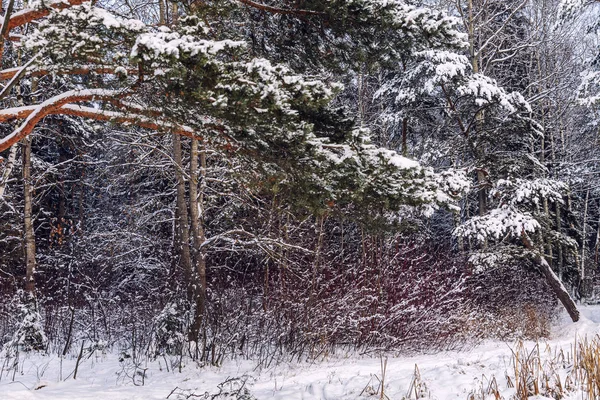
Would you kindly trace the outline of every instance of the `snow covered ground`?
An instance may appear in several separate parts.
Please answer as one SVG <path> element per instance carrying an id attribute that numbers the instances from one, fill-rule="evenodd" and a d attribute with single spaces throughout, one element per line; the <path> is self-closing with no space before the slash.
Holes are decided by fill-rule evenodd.
<path id="1" fill-rule="evenodd" d="M 68 357 L 61 361 L 57 356 L 34 355 L 22 360 L 19 372 L 7 376 L 5 371 L 0 382 L 0 400 L 52 399 L 111 399 L 189 399 L 208 398 L 220 391 L 225 392 L 239 384 L 245 379 L 245 386 L 256 399 L 279 399 L 283 400 L 306 399 L 379 399 L 378 391 L 382 377 L 382 359 L 375 357 L 339 357 L 320 363 L 282 364 L 266 369 L 257 369 L 251 361 L 228 361 L 222 368 L 185 366 L 182 371 L 166 371 L 164 360 L 142 365 L 147 371 L 134 370 L 128 362 L 119 362 L 117 354 L 97 354 L 83 361 L 74 381 L 72 374 L 75 368 L 75 357 Z M 415 389 L 429 399 L 468 399 L 470 394 L 482 395 L 494 379 L 503 398 L 508 400 L 514 392 L 506 378 L 514 369 L 511 359 L 516 343 L 488 342 L 468 351 L 406 357 L 388 356 L 385 377 L 385 395 L 390 399 L 415 398 Z M 543 351 L 554 354 L 561 349 L 566 353 L 572 350 L 573 342 L 586 336 L 591 339 L 600 331 L 600 306 L 582 307 L 583 319 L 575 324 L 568 322 L 567 317 L 561 317 L 550 340 L 540 344 Z M 568 399 L 582 399 L 582 393 L 575 392 Z M 222 385 L 228 378 L 239 378 L 248 377 Z M 524 347 L 531 350 L 537 343 L 527 342 Z M 561 372 L 561 377 L 566 375 L 566 370 Z"/>

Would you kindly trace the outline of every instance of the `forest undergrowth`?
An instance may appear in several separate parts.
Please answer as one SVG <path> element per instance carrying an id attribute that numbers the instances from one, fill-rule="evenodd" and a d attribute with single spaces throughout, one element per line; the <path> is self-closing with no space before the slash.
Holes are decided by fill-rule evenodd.
<path id="1" fill-rule="evenodd" d="M 3 355 L 15 354 L 19 350 L 40 350 L 27 347 L 29 343 L 46 343 L 46 353 L 61 355 L 74 351 L 88 354 L 97 350 L 111 349 L 132 357 L 152 357 L 175 356 L 207 365 L 220 365 L 231 359 L 252 359 L 265 368 L 281 361 L 315 361 L 332 355 L 396 353 L 407 354 L 469 348 L 485 339 L 541 339 L 548 336 L 557 305 L 542 281 L 534 279 L 536 272 L 518 268 L 510 271 L 489 270 L 484 274 L 473 274 L 464 259 L 453 258 L 441 249 L 432 249 L 413 242 L 402 241 L 391 245 L 372 245 L 363 256 L 362 266 L 356 268 L 323 257 L 313 279 L 301 276 L 291 266 L 271 269 L 266 283 L 264 272 L 234 275 L 226 268 L 213 272 L 210 287 L 206 315 L 197 341 L 189 336 L 190 307 L 166 287 L 157 287 L 162 281 L 148 281 L 138 286 L 150 289 L 135 295 L 118 292 L 118 285 L 90 287 L 91 278 L 71 272 L 71 277 L 55 276 L 52 283 L 70 279 L 69 291 L 61 293 L 51 284 L 37 298 L 39 313 L 32 313 L 24 294 L 4 280 L 4 299 L 0 313 L 0 337 L 4 338 Z M 33 336 L 38 331 L 44 335 L 43 340 Z"/>

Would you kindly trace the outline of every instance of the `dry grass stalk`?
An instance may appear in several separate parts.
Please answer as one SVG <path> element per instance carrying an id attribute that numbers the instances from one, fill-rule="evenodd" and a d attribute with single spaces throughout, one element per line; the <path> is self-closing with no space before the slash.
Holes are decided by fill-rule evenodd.
<path id="1" fill-rule="evenodd" d="M 402 400 L 419 399 L 426 398 L 428 395 L 428 389 L 424 381 L 422 380 L 420 372 L 417 364 L 415 364 L 415 368 L 412 380 L 406 395 Z"/>

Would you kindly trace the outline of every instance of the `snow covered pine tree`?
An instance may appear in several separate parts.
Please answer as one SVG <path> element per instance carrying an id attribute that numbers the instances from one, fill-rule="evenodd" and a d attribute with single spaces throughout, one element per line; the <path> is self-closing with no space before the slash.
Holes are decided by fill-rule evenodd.
<path id="1" fill-rule="evenodd" d="M 508 92 L 489 77 L 476 72 L 476 63 L 460 53 L 460 49 L 469 48 L 469 42 L 456 45 L 417 51 L 403 63 L 401 69 L 391 73 L 390 79 L 379 89 L 377 96 L 387 99 L 387 109 L 382 118 L 387 124 L 402 126 L 403 135 L 407 130 L 406 126 L 409 119 L 414 125 L 429 127 L 433 124 L 442 125 L 441 133 L 445 138 L 445 145 L 440 148 L 439 142 L 434 142 L 432 164 L 457 166 L 473 172 L 477 197 L 476 213 L 469 212 L 470 202 L 466 200 L 464 221 L 458 223 L 455 233 L 464 249 L 464 239 L 473 239 L 480 245 L 471 247 L 470 262 L 479 270 L 500 265 L 518 265 L 533 261 L 556 296 L 565 307 L 574 321 L 579 320 L 579 313 L 568 292 L 545 258 L 544 249 L 546 241 L 576 248 L 577 242 L 545 223 L 547 216 L 542 205 L 547 203 L 561 205 L 568 188 L 564 183 L 547 178 L 548 169 L 535 158 L 532 143 L 543 134 L 539 124 L 531 118 L 532 108 L 519 91 Z M 535 246 L 531 237 L 534 232 L 538 242 Z"/>

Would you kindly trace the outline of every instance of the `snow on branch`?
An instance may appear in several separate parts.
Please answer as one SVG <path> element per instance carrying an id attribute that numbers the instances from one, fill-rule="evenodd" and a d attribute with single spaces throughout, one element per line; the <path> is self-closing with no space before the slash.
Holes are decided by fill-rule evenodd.
<path id="1" fill-rule="evenodd" d="M 21 67 L 17 68 L 17 69 L 11 80 L 6 84 L 0 93 L 0 100 L 5 98 L 9 94 L 12 89 L 22 77 L 26 74 L 27 70 L 35 60 L 39 57 L 40 53 L 35 54 L 30 60 Z"/>
<path id="2" fill-rule="evenodd" d="M 467 57 L 452 51 L 429 49 L 418 52 L 414 55 L 416 62 L 414 66 L 404 73 L 384 84 L 375 94 L 376 97 L 389 96 L 394 96 L 394 101 L 398 104 L 406 104 L 417 101 L 424 94 L 431 95 L 440 90 L 441 85 L 446 84 L 459 79 L 464 79 L 471 71 L 471 66 Z"/>
<path id="3" fill-rule="evenodd" d="M 89 89 L 85 90 L 72 90 L 53 97 L 40 104 L 24 110 L 24 107 L 13 109 L 12 117 L 16 118 L 28 113 L 24 122 L 10 134 L 0 140 L 0 152 L 4 151 L 31 133 L 39 121 L 48 115 L 56 113 L 63 105 L 70 103 L 84 101 L 99 101 L 112 99 L 123 95 L 123 91 L 110 90 L 106 89 Z M 7 110 L 3 110 L 5 116 Z"/>
<path id="4" fill-rule="evenodd" d="M 333 182 L 342 181 L 353 175 L 357 177 L 350 196 L 353 199 L 369 203 L 373 206 L 382 201 L 391 209 L 405 208 L 397 205 L 409 205 L 416 211 L 425 215 L 430 215 L 437 209 L 441 207 L 453 210 L 459 209 L 454 203 L 460 196 L 468 191 L 471 183 L 463 170 L 450 169 L 439 173 L 430 168 L 422 166 L 419 162 L 402 156 L 395 151 L 381 148 L 371 143 L 366 130 L 357 128 L 353 133 L 352 143 L 344 144 L 329 144 L 326 139 L 313 137 L 307 140 L 313 147 L 315 161 L 318 168 L 327 171 L 324 175 L 330 175 Z M 347 194 L 344 189 L 337 190 L 329 184 L 325 190 L 332 190 L 331 197 L 334 201 L 341 200 Z M 366 175 L 363 171 L 370 171 Z"/>
<path id="5" fill-rule="evenodd" d="M 66 104 L 53 110 L 50 114 L 55 115 L 66 115 L 92 119 L 99 121 L 105 121 L 125 125 L 136 126 L 141 128 L 150 129 L 158 131 L 167 131 L 189 137 L 197 137 L 193 129 L 189 127 L 171 122 L 159 117 L 153 117 L 146 115 L 131 113 L 125 113 L 106 110 L 74 104 Z M 38 105 L 32 106 L 25 106 L 0 110 L 0 122 L 5 122 L 14 119 L 25 119 L 39 109 Z M 11 146 L 15 139 L 9 136 L 0 140 L 0 152 Z M 115 99 L 106 98 L 105 101 L 111 102 Z"/>
<path id="6" fill-rule="evenodd" d="M 577 90 L 577 100 L 580 105 L 587 107 L 592 107 L 600 105 L 600 71 L 595 71 L 589 70 L 581 73 L 581 82 Z"/>
<path id="7" fill-rule="evenodd" d="M 482 243 L 489 239 L 501 240 L 506 236 L 513 238 L 520 238 L 524 232 L 532 232 L 540 228 L 540 224 L 534 217 L 527 213 L 520 212 L 512 207 L 506 205 L 499 208 L 493 209 L 487 215 L 473 217 L 462 225 L 455 229 L 454 234 L 460 237 L 471 237 Z"/>
<path id="8" fill-rule="evenodd" d="M 224 242 L 236 247 L 239 246 L 243 248 L 246 248 L 253 245 L 269 253 L 271 248 L 275 247 L 307 254 L 313 254 L 314 251 L 303 247 L 291 244 L 279 239 L 274 239 L 267 237 L 256 235 L 244 229 L 233 229 L 213 236 L 201 243 L 200 248 L 206 248 L 212 246 L 219 242 Z"/>
<path id="9" fill-rule="evenodd" d="M 482 74 L 473 74 L 469 59 L 465 56 L 452 51 L 435 49 L 429 49 L 415 53 L 414 58 L 416 62 L 410 68 L 384 84 L 376 93 L 375 97 L 390 97 L 396 104 L 401 106 L 420 101 L 425 96 L 434 96 L 441 91 L 448 97 L 453 93 L 474 102 L 477 107 L 485 107 L 495 104 L 499 105 L 506 113 L 514 113 L 521 110 L 531 113 L 531 106 L 519 92 L 508 92 L 497 84 L 495 80 Z M 456 100 L 452 100 L 451 108 L 455 107 Z"/>
<path id="10" fill-rule="evenodd" d="M 558 10 L 558 16 L 559 24 L 563 23 L 574 18 L 578 13 L 580 13 L 585 6 L 588 2 L 584 0 L 562 0 L 559 5 Z"/>
<path id="11" fill-rule="evenodd" d="M 528 112 L 532 111 L 531 106 L 519 92 L 508 92 L 497 84 L 495 80 L 482 74 L 474 74 L 464 83 L 457 89 L 458 94 L 462 96 L 468 96 L 474 98 L 477 105 L 481 107 L 496 103 L 503 107 L 507 112 L 512 113 L 516 112 L 521 109 L 523 109 Z"/>
<path id="12" fill-rule="evenodd" d="M 144 22 L 134 19 L 128 19 L 115 16 L 108 11 L 86 2 L 68 8 L 51 10 L 45 19 L 39 22 L 33 32 L 27 36 L 23 43 L 26 48 L 33 51 L 42 52 L 44 59 L 40 64 L 42 69 L 54 69 L 59 72 L 63 69 L 72 69 L 86 66 L 86 64 L 97 64 L 103 66 L 121 65 L 125 69 L 129 64 L 129 52 L 137 36 L 148 31 L 149 27 Z"/>
<path id="13" fill-rule="evenodd" d="M 245 47 L 246 43 L 241 41 L 225 40 L 219 41 L 199 39 L 191 35 L 183 35 L 177 32 L 172 31 L 165 27 L 161 27 L 162 29 L 158 32 L 145 33 L 138 36 L 135 44 L 131 52 L 131 57 L 136 57 L 140 56 L 145 60 L 150 60 L 162 57 L 179 59 L 182 54 L 193 57 L 201 54 L 207 56 L 216 54 L 227 48 L 236 48 Z"/>
<path id="14" fill-rule="evenodd" d="M 496 197 L 500 199 L 500 203 L 509 204 L 513 206 L 526 203 L 537 205 L 541 205 L 543 198 L 563 205 L 563 195 L 568 189 L 568 185 L 563 182 L 551 179 L 541 178 L 530 180 L 518 178 L 512 179 L 501 179 L 497 181 L 490 193 L 490 197 Z"/>

